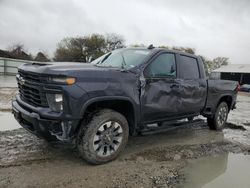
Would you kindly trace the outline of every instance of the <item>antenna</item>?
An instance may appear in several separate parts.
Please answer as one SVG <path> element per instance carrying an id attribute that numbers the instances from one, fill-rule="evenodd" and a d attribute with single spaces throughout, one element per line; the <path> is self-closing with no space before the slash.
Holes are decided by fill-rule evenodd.
<path id="1" fill-rule="evenodd" d="M 154 44 L 150 44 L 147 49 L 153 49 L 156 48 L 152 45 Z"/>

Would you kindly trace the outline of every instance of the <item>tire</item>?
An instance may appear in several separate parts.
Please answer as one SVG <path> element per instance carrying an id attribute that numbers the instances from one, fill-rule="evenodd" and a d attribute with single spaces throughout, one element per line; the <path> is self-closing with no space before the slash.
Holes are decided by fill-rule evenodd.
<path id="1" fill-rule="evenodd" d="M 82 124 L 78 133 L 77 138 L 76 145 L 77 143 L 77 148 L 81 157 L 89 163 L 94 164 L 102 164 L 114 160 L 125 147 L 127 143 L 128 139 L 129 131 L 128 123 L 125 117 L 121 114 L 115 111 L 108 109 L 103 109 L 93 114 L 92 118 L 90 120 L 87 124 L 82 123 Z"/>
<path id="2" fill-rule="evenodd" d="M 194 119 L 194 117 L 188 117 L 188 119 L 187 117 L 188 121 L 193 121 Z"/>
<path id="3" fill-rule="evenodd" d="M 226 102 L 221 102 L 218 106 L 214 115 L 213 118 L 207 118 L 207 123 L 210 129 L 215 130 L 219 130 L 223 129 L 226 123 L 227 118 L 228 114 L 228 106 Z"/>

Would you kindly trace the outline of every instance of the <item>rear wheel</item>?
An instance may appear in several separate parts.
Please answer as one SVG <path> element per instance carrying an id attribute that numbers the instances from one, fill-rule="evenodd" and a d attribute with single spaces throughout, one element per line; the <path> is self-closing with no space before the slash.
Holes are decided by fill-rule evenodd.
<path id="1" fill-rule="evenodd" d="M 128 140 L 128 136 L 129 132 L 128 123 L 125 117 L 121 114 L 115 111 L 107 109 L 104 109 L 94 114 L 90 121 L 87 125 L 82 124 L 77 139 L 77 147 L 80 154 L 83 159 L 90 163 L 95 164 L 100 164 L 108 162 L 115 159 L 118 155 L 125 147 Z"/>
<path id="2" fill-rule="evenodd" d="M 221 102 L 217 108 L 215 113 L 213 117 L 214 118 L 207 118 L 207 123 L 210 128 L 210 129 L 215 130 L 220 130 L 224 128 L 227 118 L 228 114 L 228 106 L 226 102 Z"/>

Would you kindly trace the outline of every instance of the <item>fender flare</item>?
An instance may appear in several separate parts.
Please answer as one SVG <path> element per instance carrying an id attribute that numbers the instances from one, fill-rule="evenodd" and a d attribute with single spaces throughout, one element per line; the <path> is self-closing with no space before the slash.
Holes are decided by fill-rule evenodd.
<path id="1" fill-rule="evenodd" d="M 224 97 L 230 97 L 232 99 L 231 103 L 232 102 L 230 107 L 229 105 L 229 110 L 231 107 L 233 102 L 233 96 L 229 94 L 224 94 L 220 96 L 218 102 L 217 100 L 216 108 L 220 103 L 221 99 Z"/>
<path id="2" fill-rule="evenodd" d="M 231 97 L 232 100 L 231 103 L 232 101 L 231 106 L 227 107 L 229 108 L 229 112 L 230 111 L 234 101 L 233 102 L 234 98 L 231 94 L 222 94 L 222 96 L 221 94 L 219 98 L 218 96 L 218 101 L 216 103 L 213 107 L 212 114 L 214 114 L 217 108 L 220 103 L 222 98 L 225 97 Z"/>
<path id="3" fill-rule="evenodd" d="M 95 97 L 90 99 L 85 103 L 84 104 L 81 109 L 80 112 L 80 116 L 83 117 L 85 112 L 88 107 L 89 106 L 94 103 L 96 102 L 107 101 L 113 101 L 118 100 L 125 101 L 131 103 L 133 108 L 134 114 L 134 120 L 135 122 L 133 123 L 137 124 L 138 117 L 139 113 L 137 107 L 137 106 L 134 101 L 127 97 L 121 96 L 104 96 L 100 97 Z"/>

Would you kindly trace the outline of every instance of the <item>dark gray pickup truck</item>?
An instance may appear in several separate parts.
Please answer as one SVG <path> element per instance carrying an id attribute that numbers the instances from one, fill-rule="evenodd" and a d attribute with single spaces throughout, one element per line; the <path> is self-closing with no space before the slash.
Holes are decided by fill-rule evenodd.
<path id="1" fill-rule="evenodd" d="M 194 121 L 193 117 L 200 115 L 207 117 L 207 124 L 211 129 L 218 130 L 223 128 L 230 110 L 234 109 L 238 88 L 238 82 L 219 80 L 207 80 L 201 58 L 187 53 L 150 47 L 148 48 L 128 48 L 116 50 L 106 54 L 91 63 L 61 63 L 35 64 L 24 64 L 19 68 L 17 78 L 19 92 L 12 104 L 14 116 L 23 127 L 34 134 L 49 141 L 60 141 L 73 143 L 78 149 L 80 154 L 84 159 L 93 164 L 100 164 L 113 160 L 124 148 L 130 135 L 136 135 L 151 130 L 161 130 L 165 123 L 170 124 L 179 120 L 188 119 L 186 123 Z M 155 129 L 150 130 L 150 125 L 156 125 Z"/>

